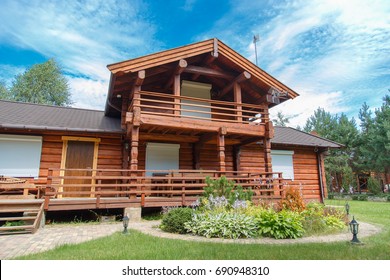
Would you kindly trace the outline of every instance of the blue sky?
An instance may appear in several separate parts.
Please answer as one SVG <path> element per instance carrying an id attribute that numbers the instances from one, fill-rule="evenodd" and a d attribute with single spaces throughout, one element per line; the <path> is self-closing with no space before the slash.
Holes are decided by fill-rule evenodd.
<path id="1" fill-rule="evenodd" d="M 41 63 L 53 57 L 62 65 L 69 82 L 75 107 L 103 109 L 108 88 L 109 74 L 106 65 L 116 62 L 214 37 L 218 38 L 254 63 L 255 58 L 252 40 L 254 34 L 259 34 L 258 59 L 260 67 L 298 92 L 300 97 L 276 107 L 270 112 L 275 115 L 278 110 L 291 117 L 291 126 L 303 125 L 316 108 L 321 107 L 332 113 L 344 113 L 355 118 L 363 102 L 367 102 L 372 108 L 380 106 L 382 97 L 387 94 L 390 87 L 390 2 L 386 0 L 333 0 L 223 1 L 201 0 L 161 1 L 121 0 L 66 1 L 29 0 L 0 0 L 0 79 L 10 86 L 13 77 L 36 63 Z"/>

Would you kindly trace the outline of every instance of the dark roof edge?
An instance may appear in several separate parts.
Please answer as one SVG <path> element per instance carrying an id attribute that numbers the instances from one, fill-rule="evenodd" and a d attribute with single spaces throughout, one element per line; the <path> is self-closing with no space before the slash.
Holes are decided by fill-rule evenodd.
<path id="1" fill-rule="evenodd" d="M 30 105 L 37 106 L 46 107 L 63 109 L 78 110 L 87 111 L 100 112 L 104 112 L 104 110 L 90 109 L 85 108 L 69 107 L 59 106 L 55 105 L 41 104 L 28 102 L 24 102 L 8 100 L 4 100 L 0 99 L 0 102 L 4 102 L 18 104 Z"/>
<path id="2" fill-rule="evenodd" d="M 43 126 L 25 125 L 5 124 L 0 124 L 0 128 L 15 129 L 23 129 L 38 130 L 55 131 L 59 131 L 80 132 L 101 133 L 108 133 L 123 134 L 122 130 L 106 130 L 98 129 L 78 128 L 71 128 L 57 127 Z"/>
<path id="3" fill-rule="evenodd" d="M 285 128 L 291 129 L 299 132 L 302 133 L 306 134 L 312 137 L 315 137 L 324 141 L 330 142 L 340 147 L 337 148 L 341 148 L 346 146 L 342 144 L 334 141 L 332 140 L 327 139 L 320 136 L 311 134 L 297 129 L 296 128 L 288 127 L 278 126 L 274 126 L 276 127 L 284 129 Z M 283 143 L 278 143 L 281 144 Z M 315 146 L 314 144 L 313 146 Z"/>

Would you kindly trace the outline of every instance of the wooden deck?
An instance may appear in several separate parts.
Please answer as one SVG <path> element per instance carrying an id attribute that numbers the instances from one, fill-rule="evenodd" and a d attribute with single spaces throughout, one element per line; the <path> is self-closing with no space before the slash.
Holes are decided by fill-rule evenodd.
<path id="1" fill-rule="evenodd" d="M 254 191 L 253 202 L 257 203 L 262 200 L 271 200 L 280 199 L 283 191 L 283 180 L 280 173 L 236 172 L 222 172 L 210 170 L 139 170 L 131 172 L 128 170 L 106 169 L 89 170 L 92 176 L 65 176 L 67 169 L 49 169 L 48 183 L 43 192 L 44 204 L 44 209 L 49 211 L 64 210 L 121 208 L 136 207 L 188 206 L 195 202 L 203 193 L 203 189 L 206 185 L 206 177 L 216 179 L 223 175 L 245 188 L 249 188 Z M 80 179 L 84 183 L 73 183 Z"/>

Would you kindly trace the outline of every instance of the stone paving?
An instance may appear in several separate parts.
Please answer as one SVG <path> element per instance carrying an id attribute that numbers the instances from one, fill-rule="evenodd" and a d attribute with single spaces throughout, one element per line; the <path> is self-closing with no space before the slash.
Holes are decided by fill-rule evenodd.
<path id="1" fill-rule="evenodd" d="M 0 260 L 11 259 L 19 256 L 46 251 L 64 244 L 75 244 L 110 235 L 123 229 L 122 223 L 105 223 L 101 224 L 58 225 L 49 225 L 40 229 L 34 234 L 6 235 L 0 236 Z M 347 241 L 351 239 L 351 235 L 347 230 L 341 234 L 293 239 L 277 240 L 270 238 L 233 240 L 213 238 L 209 239 L 204 237 L 173 234 L 161 231 L 158 227 L 159 221 L 143 221 L 136 223 L 130 223 L 129 227 L 147 234 L 162 238 L 178 239 L 191 241 L 208 242 L 234 243 L 249 244 L 284 244 L 299 243 L 328 242 Z M 366 237 L 380 232 L 381 228 L 375 225 L 360 222 L 360 229 L 359 238 Z"/>

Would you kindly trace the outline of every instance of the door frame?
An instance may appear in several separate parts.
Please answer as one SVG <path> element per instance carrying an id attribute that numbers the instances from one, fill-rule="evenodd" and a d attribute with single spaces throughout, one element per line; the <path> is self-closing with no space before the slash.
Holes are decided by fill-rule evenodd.
<path id="1" fill-rule="evenodd" d="M 68 146 L 68 141 L 76 141 L 93 142 L 94 144 L 94 150 L 92 168 L 92 177 L 96 176 L 97 163 L 98 159 L 98 150 L 99 144 L 101 140 L 100 138 L 86 137 L 64 136 L 62 136 L 63 145 L 62 149 L 60 177 L 64 176 L 65 172 L 64 170 L 66 165 L 66 158 Z M 91 185 L 91 191 L 94 192 L 95 190 L 95 186 L 96 180 L 92 178 Z M 65 179 L 61 179 L 61 187 L 59 188 L 59 192 L 63 192 L 63 187 L 62 187 L 64 180 Z M 61 194 L 56 197 L 58 198 L 62 198 L 62 194 Z M 90 197 L 95 197 L 95 195 L 91 193 Z"/>

